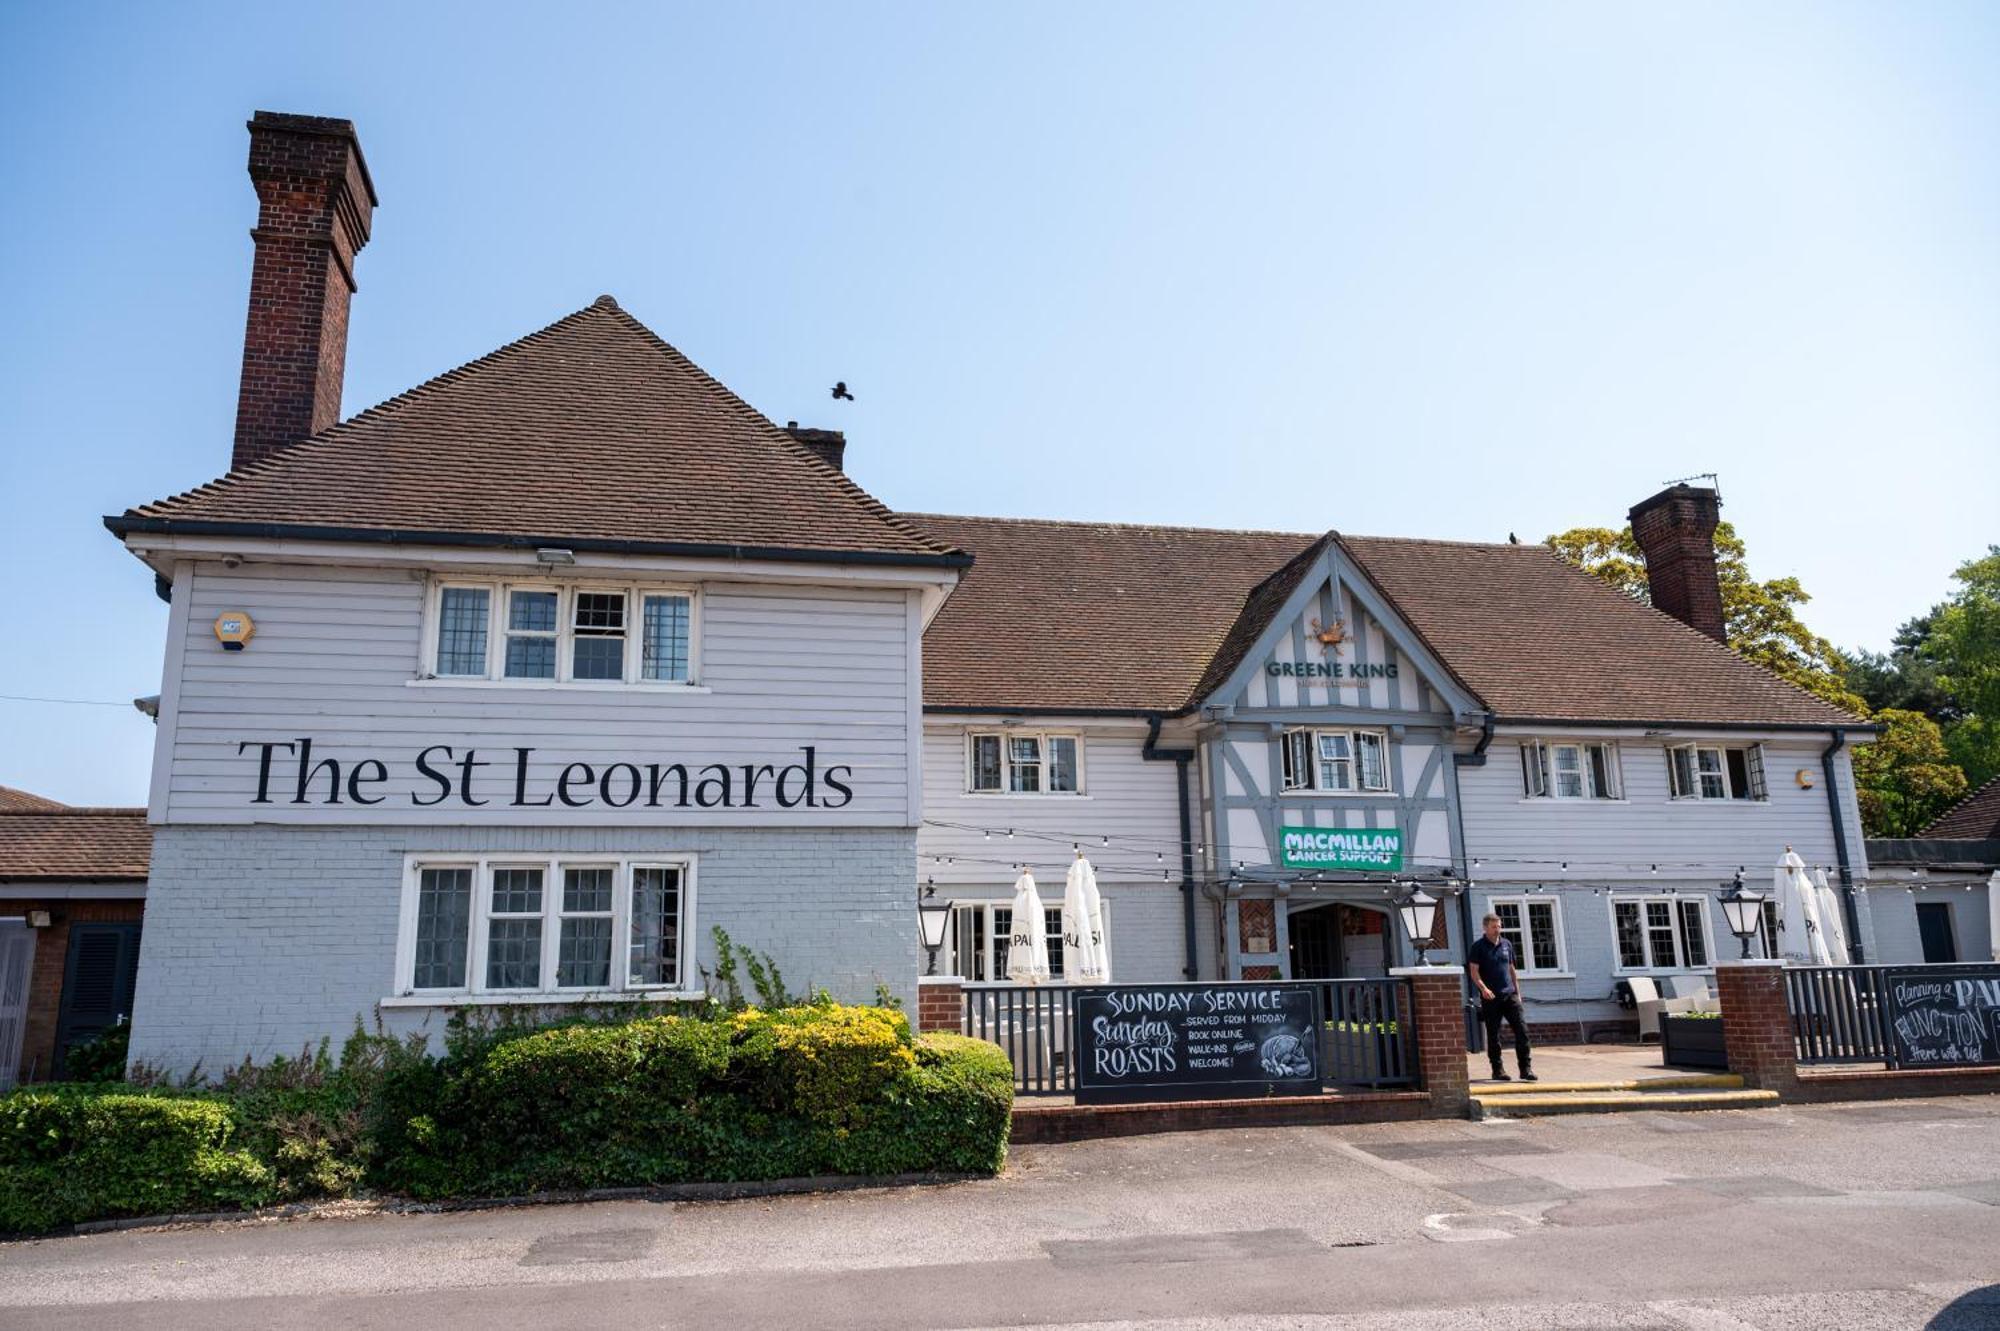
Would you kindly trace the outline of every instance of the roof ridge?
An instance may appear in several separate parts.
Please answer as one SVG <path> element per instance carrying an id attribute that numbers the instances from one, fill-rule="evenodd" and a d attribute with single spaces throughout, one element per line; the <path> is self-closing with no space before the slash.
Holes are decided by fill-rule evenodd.
<path id="1" fill-rule="evenodd" d="M 1320 540 L 1326 533 L 1318 533 L 1272 529 L 1209 527 L 1096 520 L 933 513 L 902 511 L 901 516 L 912 520 L 935 519 L 947 521 L 966 521 L 1000 523 L 1035 524 L 1052 526 L 1109 528 L 1121 530 L 1239 536 L 1294 537 L 1309 540 Z"/>

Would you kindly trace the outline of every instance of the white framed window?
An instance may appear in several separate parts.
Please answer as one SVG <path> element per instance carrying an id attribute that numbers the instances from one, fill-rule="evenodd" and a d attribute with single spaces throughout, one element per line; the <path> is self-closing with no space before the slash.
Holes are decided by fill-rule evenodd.
<path id="1" fill-rule="evenodd" d="M 395 982 L 396 996 L 409 999 L 570 1002 L 622 994 L 679 996 L 694 991 L 691 971 L 695 860 L 685 855 L 641 857 L 412 855 L 406 861 Z"/>
<path id="2" fill-rule="evenodd" d="M 1301 727 L 1284 730 L 1279 737 L 1281 761 L 1281 783 L 1283 791 L 1343 793 L 1388 791 L 1391 787 L 1388 774 L 1388 749 L 1386 735 L 1376 730 L 1316 729 Z"/>
<path id="3" fill-rule="evenodd" d="M 1520 745 L 1524 799 L 1621 800 L 1622 784 L 1617 746 L 1607 741 L 1523 740 Z"/>
<path id="4" fill-rule="evenodd" d="M 1762 745 L 1733 746 L 1687 743 L 1667 747 L 1667 752 L 1671 798 L 1678 800 L 1713 800 L 1764 801 L 1768 799 Z"/>
<path id="5" fill-rule="evenodd" d="M 429 599 L 421 673 L 424 678 L 495 681 L 521 684 L 694 685 L 698 655 L 699 597 L 692 589 L 552 583 L 465 582 L 455 580 L 435 582 Z"/>
<path id="6" fill-rule="evenodd" d="M 1513 945 L 1517 972 L 1524 977 L 1567 973 L 1565 940 L 1563 934 L 1559 898 L 1535 896 L 1488 898 L 1487 910 L 1500 917 L 1500 933 Z"/>
<path id="7" fill-rule="evenodd" d="M 952 907 L 952 917 L 939 967 L 969 982 L 1006 982 L 1014 913 L 1010 902 L 955 902 Z M 1044 908 L 1044 934 L 1049 954 L 1051 982 L 1064 980 L 1064 943 L 1062 935 L 1062 909 L 1057 906 Z M 1105 932 L 1104 947 L 1108 963 L 1111 945 L 1110 902 L 1102 905 Z"/>
<path id="8" fill-rule="evenodd" d="M 1710 966 L 1709 935 L 1706 896 L 1658 894 L 1614 896 L 1610 900 L 1613 926 L 1616 973 L 1696 969 Z"/>
<path id="9" fill-rule="evenodd" d="M 967 748 L 967 792 L 974 794 L 1075 795 L 1083 793 L 1082 742 L 1078 734 L 1008 730 L 969 733 Z"/>

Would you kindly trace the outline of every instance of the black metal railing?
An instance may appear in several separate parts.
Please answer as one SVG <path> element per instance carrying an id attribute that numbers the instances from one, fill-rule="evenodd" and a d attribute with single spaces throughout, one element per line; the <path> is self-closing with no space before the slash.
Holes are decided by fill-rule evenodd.
<path id="1" fill-rule="evenodd" d="M 1413 1042 L 1414 1005 L 1407 979 L 1373 978 L 1322 981 L 1323 1077 L 1329 1085 L 1380 1087 L 1415 1085 Z"/>
<path id="2" fill-rule="evenodd" d="M 1063 985 L 1029 986 L 967 984 L 963 991 L 963 1034 L 998 1044 L 1007 1054 L 1015 1070 L 1017 1095 L 1069 1094 L 1073 1089 L 1073 1059 L 1070 1042 L 1073 990 Z"/>
<path id="3" fill-rule="evenodd" d="M 1802 1065 L 1850 1063 L 1881 1063 L 1897 1066 L 1896 1050 L 1887 1030 L 1883 990 L 1884 966 L 1801 966 L 1787 965 L 1783 972 L 1787 1004 L 1794 1030 L 1797 1062 Z M 1939 963 L 1924 968 L 1945 974 L 1979 967 Z"/>
<path id="4" fill-rule="evenodd" d="M 1413 1033 L 1414 1006 L 1408 980 L 1389 978 L 1318 981 L 1322 1037 L 1321 1064 L 1324 1082 L 1334 1086 L 1381 1088 L 1416 1085 Z M 1074 1053 L 1072 1045 L 1073 989 L 1064 985 L 1024 986 L 998 984 L 965 984 L 963 991 L 962 1033 L 1000 1045 L 1014 1067 L 1017 1096 L 1069 1094 L 1074 1090 Z"/>

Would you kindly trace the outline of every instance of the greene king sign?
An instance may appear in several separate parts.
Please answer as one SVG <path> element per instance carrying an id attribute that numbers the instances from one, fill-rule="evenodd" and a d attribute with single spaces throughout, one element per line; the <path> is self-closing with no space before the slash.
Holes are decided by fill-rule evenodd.
<path id="1" fill-rule="evenodd" d="M 1403 842 L 1401 829 L 1322 829 L 1284 826 L 1281 831 L 1279 864 L 1283 868 L 1391 872 L 1403 869 Z"/>

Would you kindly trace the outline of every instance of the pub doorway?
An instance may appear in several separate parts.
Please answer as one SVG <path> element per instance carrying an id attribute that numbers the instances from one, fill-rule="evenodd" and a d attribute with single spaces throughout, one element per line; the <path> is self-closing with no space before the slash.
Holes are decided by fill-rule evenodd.
<path id="1" fill-rule="evenodd" d="M 1389 967 L 1386 911 L 1339 902 L 1294 909 L 1288 918 L 1290 975 L 1295 979 L 1318 980 L 1385 977 Z"/>

